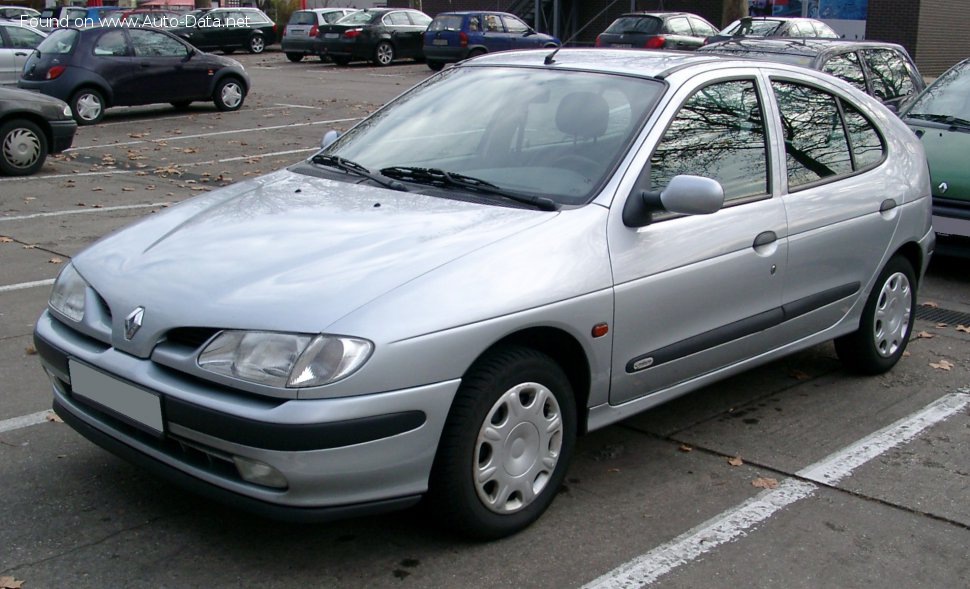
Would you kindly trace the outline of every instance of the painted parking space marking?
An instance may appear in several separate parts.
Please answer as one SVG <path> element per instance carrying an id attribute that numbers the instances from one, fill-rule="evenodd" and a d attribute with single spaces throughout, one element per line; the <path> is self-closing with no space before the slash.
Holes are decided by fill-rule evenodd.
<path id="1" fill-rule="evenodd" d="M 0 222 L 11 221 L 18 221 L 49 217 L 55 217 L 68 215 L 85 214 L 92 214 L 124 210 L 167 206 L 171 204 L 167 202 L 130 205 L 122 205 L 107 207 L 95 208 L 75 209 L 38 213 L 7 217 L 0 217 Z"/>
<path id="2" fill-rule="evenodd" d="M 734 508 L 728 510 L 672 540 L 620 566 L 585 585 L 584 589 L 628 589 L 647 586 L 677 568 L 726 543 L 745 535 L 753 528 L 787 506 L 813 495 L 818 488 L 817 483 L 791 478 L 782 481 L 778 488 L 765 491 Z M 850 474 L 858 467 L 896 446 L 911 440 L 928 428 L 951 417 L 970 405 L 970 387 L 940 398 L 915 414 L 902 419 L 856 442 L 795 474 L 802 479 L 809 479 L 823 485 L 832 485 Z"/>
<path id="3" fill-rule="evenodd" d="M 46 280 L 41 280 L 9 285 L 0 286 L 0 293 L 45 286 L 49 286 L 54 283 L 54 279 L 44 279 Z"/>
<path id="4" fill-rule="evenodd" d="M 35 425 L 46 422 L 51 414 L 51 411 L 43 411 L 23 416 L 0 421 L 0 433 L 12 431 Z"/>

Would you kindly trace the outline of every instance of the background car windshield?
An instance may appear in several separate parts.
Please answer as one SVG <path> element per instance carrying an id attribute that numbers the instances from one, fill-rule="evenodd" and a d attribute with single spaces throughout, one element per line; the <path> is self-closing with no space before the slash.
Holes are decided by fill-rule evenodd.
<path id="1" fill-rule="evenodd" d="M 604 32 L 608 33 L 623 34 L 628 33 L 655 34 L 660 31 L 662 23 L 660 19 L 649 17 L 621 17 L 613 22 Z"/>
<path id="2" fill-rule="evenodd" d="M 60 29 L 54 31 L 39 44 L 37 48 L 41 55 L 58 54 L 67 54 L 72 51 L 78 40 L 79 34 L 77 30 L 69 29 Z"/>
<path id="3" fill-rule="evenodd" d="M 907 112 L 906 116 L 917 115 L 936 115 L 951 116 L 970 121 L 970 60 L 967 60 L 947 72 L 938 80 L 919 98 Z"/>
<path id="4" fill-rule="evenodd" d="M 507 190 L 547 197 L 563 204 L 581 204 L 589 200 L 626 151 L 663 86 L 654 80 L 603 74 L 501 67 L 467 67 L 451 69 L 413 90 L 344 135 L 325 152 L 355 161 L 374 171 L 395 166 L 435 168 L 483 179 Z"/>

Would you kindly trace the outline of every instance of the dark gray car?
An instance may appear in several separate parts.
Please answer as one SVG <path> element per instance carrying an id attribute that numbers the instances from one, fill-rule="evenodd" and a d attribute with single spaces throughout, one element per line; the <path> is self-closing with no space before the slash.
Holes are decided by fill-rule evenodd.
<path id="1" fill-rule="evenodd" d="M 625 14 L 616 19 L 604 32 L 597 36 L 595 46 L 600 47 L 693 50 L 701 46 L 706 38 L 717 33 L 716 27 L 698 15 L 684 12 L 644 12 Z"/>
<path id="2" fill-rule="evenodd" d="M 42 167 L 48 155 L 64 151 L 71 146 L 77 125 L 67 104 L 60 100 L 36 93 L 12 88 L 0 88 L 0 173 L 8 175 L 28 175 L 36 172 Z"/>

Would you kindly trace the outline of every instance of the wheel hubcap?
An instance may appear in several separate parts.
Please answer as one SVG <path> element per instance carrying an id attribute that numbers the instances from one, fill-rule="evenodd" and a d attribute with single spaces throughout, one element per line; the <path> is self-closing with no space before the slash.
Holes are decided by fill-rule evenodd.
<path id="1" fill-rule="evenodd" d="M 234 108 L 240 104 L 242 100 L 242 90 L 236 83 L 231 83 L 224 86 L 221 92 L 221 98 L 223 103 L 230 108 Z"/>
<path id="2" fill-rule="evenodd" d="M 532 503 L 548 484 L 560 457 L 563 437 L 563 424 L 559 404 L 549 389 L 539 383 L 523 383 L 512 388 L 500 397 L 489 411 L 478 435 L 473 476 L 478 497 L 489 510 L 501 514 L 515 513 Z"/>
<path id="3" fill-rule="evenodd" d="M 25 128 L 19 128 L 11 131 L 4 139 L 2 147 L 4 158 L 10 165 L 20 168 L 27 168 L 36 163 L 41 156 L 41 143 L 39 137 L 30 130 Z"/>
<path id="4" fill-rule="evenodd" d="M 92 94 L 84 94 L 76 101 L 76 108 L 78 116 L 86 121 L 94 120 L 100 115 L 102 108 L 102 104 L 99 98 Z"/>
<path id="5" fill-rule="evenodd" d="M 890 357 L 896 352 L 908 336 L 910 317 L 912 310 L 912 300 L 911 287 L 908 279 L 905 274 L 897 272 L 889 277 L 882 287 L 875 312 L 874 331 L 874 343 L 879 354 L 883 357 Z"/>
<path id="6" fill-rule="evenodd" d="M 378 47 L 378 61 L 383 64 L 388 64 L 392 62 L 393 58 L 393 49 L 389 46 L 385 44 Z"/>
<path id="7" fill-rule="evenodd" d="M 257 37 L 252 40 L 251 45 L 252 49 L 257 52 L 262 51 L 264 44 L 262 39 Z"/>

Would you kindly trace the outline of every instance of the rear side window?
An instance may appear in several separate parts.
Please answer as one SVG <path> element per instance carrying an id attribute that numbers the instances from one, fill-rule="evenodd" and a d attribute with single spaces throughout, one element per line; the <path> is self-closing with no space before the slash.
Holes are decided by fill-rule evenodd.
<path id="1" fill-rule="evenodd" d="M 440 15 L 435 17 L 430 25 L 428 30 L 433 32 L 442 31 L 460 31 L 462 26 L 462 17 L 458 15 Z M 475 18 L 476 24 L 477 22 L 477 18 Z"/>
<path id="2" fill-rule="evenodd" d="M 409 26 L 411 23 L 406 13 L 400 12 L 394 12 L 384 16 L 384 24 L 390 26 Z"/>
<path id="3" fill-rule="evenodd" d="M 823 72 L 831 74 L 848 82 L 864 92 L 867 92 L 866 82 L 862 67 L 859 61 L 858 56 L 854 53 L 845 53 L 833 57 L 826 61 L 822 69 Z"/>
<path id="4" fill-rule="evenodd" d="M 699 19 L 695 18 L 688 18 L 692 27 L 695 36 L 700 36 L 707 37 L 716 35 L 718 31 L 714 27 Z"/>
<path id="5" fill-rule="evenodd" d="M 736 80 L 713 84 L 702 88 L 683 104 L 652 156 L 650 166 L 650 190 L 662 190 L 676 175 L 687 174 L 715 179 L 723 186 L 725 202 L 768 194 L 768 151 L 762 110 L 754 80 Z"/>
<path id="6" fill-rule="evenodd" d="M 815 88 L 790 82 L 772 81 L 772 87 L 777 98 L 783 129 L 789 190 L 828 178 L 851 173 L 853 169 L 848 140 L 836 97 Z"/>
<path id="7" fill-rule="evenodd" d="M 31 49 L 37 46 L 44 38 L 44 37 L 26 28 L 17 26 L 5 27 L 4 28 L 10 40 L 9 47 L 14 48 Z"/>
<path id="8" fill-rule="evenodd" d="M 345 16 L 344 12 L 337 11 L 325 13 L 321 14 L 323 23 L 331 24 L 336 22 Z"/>
<path id="9" fill-rule="evenodd" d="M 41 42 L 37 49 L 42 54 L 67 54 L 72 52 L 77 43 L 79 36 L 79 31 L 71 29 L 58 29 L 53 32 Z"/>
<path id="10" fill-rule="evenodd" d="M 529 27 L 524 22 L 513 16 L 504 15 L 502 18 L 508 31 L 511 33 L 523 33 L 528 31 Z"/>
<path id="11" fill-rule="evenodd" d="M 122 29 L 116 29 L 103 34 L 96 42 L 93 49 L 94 54 L 100 56 L 125 56 L 128 54 L 126 38 Z"/>
<path id="12" fill-rule="evenodd" d="M 136 57 L 184 57 L 188 55 L 188 49 L 181 43 L 171 37 L 155 31 L 143 29 L 131 29 L 129 33 L 131 39 L 134 52 Z"/>
<path id="13" fill-rule="evenodd" d="M 627 34 L 631 33 L 650 34 L 656 34 L 660 32 L 662 28 L 662 20 L 652 17 L 633 17 L 622 17 L 616 20 L 606 29 L 605 33 L 618 34 Z"/>
<path id="14" fill-rule="evenodd" d="M 413 13 L 408 13 L 412 24 L 418 26 L 427 27 L 430 23 L 432 19 L 428 16 L 421 13 L 411 12 Z"/>
<path id="15" fill-rule="evenodd" d="M 864 51 L 864 58 L 872 74 L 873 94 L 882 101 L 891 101 L 897 98 L 910 95 L 915 92 L 915 86 L 910 76 L 906 61 L 894 51 L 889 49 L 870 49 Z"/>
<path id="16" fill-rule="evenodd" d="M 853 170 L 860 170 L 879 163 L 883 159 L 885 148 L 882 139 L 871 122 L 863 116 L 861 112 L 845 101 L 841 101 L 853 159 Z"/>
<path id="17" fill-rule="evenodd" d="M 692 35 L 692 30 L 688 21 L 686 18 L 672 18 L 667 21 L 666 26 L 666 31 L 672 34 L 683 35 L 689 36 Z"/>

